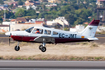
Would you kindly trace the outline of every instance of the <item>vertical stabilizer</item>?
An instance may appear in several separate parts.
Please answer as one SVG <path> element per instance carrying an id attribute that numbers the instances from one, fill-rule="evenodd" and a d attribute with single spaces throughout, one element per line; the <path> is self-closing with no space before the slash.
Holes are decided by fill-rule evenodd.
<path id="1" fill-rule="evenodd" d="M 95 20 L 93 19 L 89 24 L 81 33 L 83 35 L 88 38 L 94 38 L 97 28 L 99 24 L 99 21 L 101 20 Z"/>

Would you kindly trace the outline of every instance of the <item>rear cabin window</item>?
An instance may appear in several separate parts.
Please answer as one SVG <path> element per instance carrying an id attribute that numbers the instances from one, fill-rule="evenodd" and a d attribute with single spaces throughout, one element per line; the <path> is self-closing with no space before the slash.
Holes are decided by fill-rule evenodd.
<path id="1" fill-rule="evenodd" d="M 58 32 L 53 31 L 53 35 L 58 35 Z"/>
<path id="2" fill-rule="evenodd" d="M 32 33 L 35 34 L 43 34 L 43 29 L 35 28 Z"/>
<path id="3" fill-rule="evenodd" d="M 49 30 L 45 30 L 44 34 L 46 34 L 51 35 L 51 31 Z"/>

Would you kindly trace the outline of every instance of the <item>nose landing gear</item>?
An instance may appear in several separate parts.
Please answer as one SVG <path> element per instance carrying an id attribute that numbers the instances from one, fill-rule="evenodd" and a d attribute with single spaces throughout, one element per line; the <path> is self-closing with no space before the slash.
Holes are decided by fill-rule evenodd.
<path id="1" fill-rule="evenodd" d="M 46 43 L 44 38 L 43 41 L 42 45 L 39 46 L 39 48 L 42 52 L 46 52 L 46 46 L 45 48 Z M 20 49 L 19 45 L 20 43 L 19 41 L 18 43 L 15 47 L 15 49 L 14 47 L 15 51 L 19 51 Z"/>
<path id="2" fill-rule="evenodd" d="M 15 46 L 14 50 L 15 49 L 17 51 L 21 50 L 20 49 L 20 47 L 19 46 Z"/>
<path id="3" fill-rule="evenodd" d="M 16 45 L 14 49 L 16 50 L 14 51 L 19 51 L 20 50 L 19 43 L 20 45 L 19 41 L 17 45 Z"/>

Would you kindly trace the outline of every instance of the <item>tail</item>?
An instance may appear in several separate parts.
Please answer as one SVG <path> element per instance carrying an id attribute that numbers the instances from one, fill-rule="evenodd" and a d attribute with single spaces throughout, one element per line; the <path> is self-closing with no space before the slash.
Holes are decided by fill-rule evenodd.
<path id="1" fill-rule="evenodd" d="M 93 19 L 90 23 L 81 33 L 81 34 L 87 38 L 91 38 L 90 39 L 94 38 L 97 28 L 99 24 L 100 20 L 95 20 Z"/>

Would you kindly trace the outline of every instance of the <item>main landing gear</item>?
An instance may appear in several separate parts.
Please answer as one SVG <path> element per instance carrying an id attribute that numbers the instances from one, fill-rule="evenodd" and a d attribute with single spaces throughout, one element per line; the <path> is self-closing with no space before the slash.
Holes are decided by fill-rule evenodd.
<path id="1" fill-rule="evenodd" d="M 39 46 L 39 48 L 42 52 L 46 52 L 46 46 L 45 48 L 46 43 L 44 42 L 43 41 L 42 45 Z M 20 49 L 19 45 L 20 43 L 19 41 L 18 43 L 15 47 L 15 49 L 14 47 L 15 51 L 19 51 Z"/>
<path id="2" fill-rule="evenodd" d="M 47 51 L 46 50 L 45 43 L 41 43 L 43 44 L 39 46 L 39 49 L 43 52 Z"/>
<path id="3" fill-rule="evenodd" d="M 39 46 L 39 49 L 43 52 L 47 51 L 46 50 L 46 46 L 45 48 L 46 42 L 45 38 L 43 38 L 43 42 L 42 45 Z"/>

